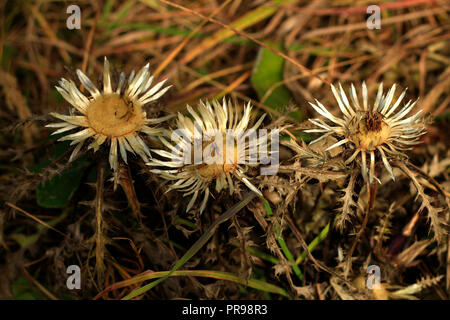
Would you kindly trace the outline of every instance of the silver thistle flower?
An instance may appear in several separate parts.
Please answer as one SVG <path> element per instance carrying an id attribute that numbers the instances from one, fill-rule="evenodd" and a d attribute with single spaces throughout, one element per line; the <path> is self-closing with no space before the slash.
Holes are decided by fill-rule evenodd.
<path id="1" fill-rule="evenodd" d="M 153 119 L 146 118 L 146 113 L 142 109 L 144 105 L 161 97 L 171 86 L 162 88 L 166 80 L 159 82 L 150 89 L 154 77 L 150 73 L 148 63 L 135 75 L 134 70 L 125 85 L 125 75 L 122 71 L 115 91 L 112 87 L 109 62 L 105 56 L 104 62 L 103 81 L 103 89 L 102 93 L 80 69 L 76 71 L 81 84 L 90 92 L 91 96 L 87 97 L 80 91 L 72 80 L 61 79 L 56 87 L 60 93 L 74 108 L 68 116 L 56 113 L 50 114 L 64 122 L 50 124 L 46 127 L 60 128 L 51 134 L 66 132 L 77 129 L 83 129 L 64 136 L 57 141 L 71 140 L 71 145 L 76 145 L 70 157 L 69 162 L 73 160 L 80 150 L 87 139 L 91 138 L 92 140 L 88 147 L 96 152 L 107 139 L 110 143 L 109 162 L 112 169 L 116 171 L 118 167 L 118 148 L 123 159 L 127 164 L 127 152 L 137 153 L 146 163 L 151 155 L 149 149 L 139 134 L 144 133 L 151 136 L 160 134 L 161 130 L 150 126 L 164 121 L 172 116 Z"/>
<path id="2" fill-rule="evenodd" d="M 155 173 L 167 180 L 174 182 L 167 191 L 174 190 L 184 192 L 184 196 L 192 195 L 186 210 L 186 213 L 191 209 L 199 194 L 205 193 L 200 208 L 200 213 L 205 209 L 210 192 L 210 188 L 215 182 L 215 190 L 219 192 L 224 189 L 229 189 L 230 194 L 234 193 L 235 188 L 233 178 L 243 182 L 248 188 L 260 195 L 260 191 L 250 182 L 245 174 L 248 168 L 248 159 L 253 156 L 249 154 L 249 147 L 245 132 L 249 124 L 251 108 L 250 103 L 245 105 L 243 113 L 239 112 L 237 107 L 224 99 L 222 104 L 215 100 L 205 103 L 201 101 L 197 107 L 197 112 L 187 105 L 188 112 L 196 124 L 190 118 L 179 113 L 177 120 L 177 129 L 167 134 L 173 138 L 175 144 L 170 143 L 162 137 L 160 138 L 162 142 L 171 152 L 164 150 L 151 150 L 167 160 L 160 160 L 153 158 L 148 164 L 149 166 L 170 168 L 172 169 L 152 169 L 151 172 Z M 207 137 L 200 141 L 202 155 L 215 148 L 218 139 L 222 138 L 222 154 L 217 153 L 218 158 L 224 160 L 217 163 L 195 163 L 195 161 L 185 161 L 186 154 L 191 158 L 195 143 L 199 142 L 198 129 Z M 226 152 L 230 145 L 225 141 L 230 129 L 234 132 L 241 132 L 234 139 L 232 152 Z M 265 115 L 263 115 L 250 130 L 256 130 L 262 122 Z M 241 143 L 243 149 L 238 152 L 235 147 Z M 183 137 L 177 132 L 183 132 Z"/>
<path id="3" fill-rule="evenodd" d="M 359 158 L 362 176 L 371 183 L 374 179 L 379 180 L 375 175 L 375 165 L 377 157 L 381 157 L 382 163 L 394 181 L 396 179 L 389 161 L 390 157 L 404 157 L 403 151 L 411 149 L 410 146 L 420 143 L 420 136 L 426 133 L 423 119 L 420 111 L 410 117 L 406 117 L 417 103 L 409 101 L 405 106 L 399 108 L 407 90 L 402 92 L 395 102 L 393 101 L 396 85 L 392 86 L 386 95 L 383 94 L 383 83 L 379 85 L 377 96 L 373 104 L 369 104 L 366 84 L 363 81 L 362 88 L 363 104 L 359 103 L 355 87 L 352 83 L 349 94 L 351 103 L 340 83 L 338 89 L 331 85 L 332 91 L 342 113 L 342 117 L 333 116 L 319 101 L 315 100 L 315 104 L 310 102 L 311 106 L 320 114 L 328 119 L 332 123 L 327 123 L 320 119 L 309 119 L 317 128 L 304 131 L 314 133 L 324 133 L 318 138 L 310 143 L 314 143 L 329 136 L 335 136 L 339 141 L 327 148 L 329 150 L 345 144 L 352 150 L 352 155 L 345 161 L 347 165 Z M 368 167 L 367 158 L 371 159 Z"/>

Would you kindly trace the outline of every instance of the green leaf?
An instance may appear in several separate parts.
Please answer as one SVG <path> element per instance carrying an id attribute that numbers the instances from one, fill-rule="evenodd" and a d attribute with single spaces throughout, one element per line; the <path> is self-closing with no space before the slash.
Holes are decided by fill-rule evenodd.
<path id="1" fill-rule="evenodd" d="M 39 293 L 39 292 L 33 290 L 33 288 L 27 278 L 23 277 L 18 277 L 11 285 L 12 291 L 12 295 L 14 300 L 40 300 L 45 299 Z"/>
<path id="2" fill-rule="evenodd" d="M 260 47 L 251 78 L 251 82 L 261 102 L 270 107 L 278 111 L 282 111 L 286 107 L 287 107 L 292 97 L 291 93 L 285 85 L 280 83 L 285 79 L 283 77 L 284 59 L 267 48 Z M 290 114 L 296 119 L 300 121 L 304 118 L 300 110 Z M 266 43 L 276 50 L 281 51 L 282 49 L 279 44 L 271 43 Z"/>
<path id="3" fill-rule="evenodd" d="M 50 141 L 54 141 L 55 143 L 54 147 L 53 152 L 51 156 L 47 156 L 39 161 L 39 163 L 29 167 L 30 170 L 37 173 L 48 167 L 52 162 L 54 160 L 58 158 L 64 154 L 71 146 L 69 141 L 67 141 L 56 143 L 56 140 L 63 136 L 62 134 L 60 135 L 49 136 L 46 140 L 42 141 L 45 143 Z"/>
<path id="4" fill-rule="evenodd" d="M 21 247 L 21 248 L 25 248 L 34 243 L 38 240 L 40 235 L 39 232 L 28 236 L 24 234 L 18 233 L 10 235 L 10 237 L 18 243 Z"/>
<path id="5" fill-rule="evenodd" d="M 90 163 L 86 158 L 80 158 L 75 161 L 67 168 L 62 171 L 60 175 L 55 176 L 44 184 L 39 184 L 36 189 L 37 197 L 37 201 L 40 206 L 46 208 L 63 208 L 67 206 L 71 198 L 80 185 L 82 176 Z"/>
<path id="6" fill-rule="evenodd" d="M 83 176 L 90 163 L 86 157 L 81 157 L 72 163 L 59 174 L 54 177 L 43 184 L 39 184 L 36 188 L 37 203 L 44 208 L 65 208 L 73 195 L 80 185 Z M 61 143 L 57 143 L 51 156 L 44 159 L 38 164 L 30 168 L 32 171 L 37 172 L 41 171 L 49 166 L 53 160 L 59 157 L 71 147 L 69 142 L 65 142 Z"/>

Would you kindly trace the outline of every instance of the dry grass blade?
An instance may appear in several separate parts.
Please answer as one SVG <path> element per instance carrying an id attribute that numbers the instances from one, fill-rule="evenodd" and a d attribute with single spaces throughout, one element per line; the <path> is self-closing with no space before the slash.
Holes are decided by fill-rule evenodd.
<path id="1" fill-rule="evenodd" d="M 432 240 L 421 240 L 423 241 L 418 241 L 413 244 L 404 250 L 399 254 L 395 257 L 395 263 L 402 266 L 407 267 L 412 265 L 414 261 L 420 254 L 424 252 L 427 247 L 434 241 Z"/>
<path id="2" fill-rule="evenodd" d="M 9 202 L 6 202 L 5 204 L 13 209 L 18 211 L 22 213 L 28 217 L 34 220 L 40 224 L 41 224 L 47 228 L 52 230 L 65 237 L 66 237 L 66 235 L 60 231 L 38 218 L 29 213 L 13 204 Z"/>

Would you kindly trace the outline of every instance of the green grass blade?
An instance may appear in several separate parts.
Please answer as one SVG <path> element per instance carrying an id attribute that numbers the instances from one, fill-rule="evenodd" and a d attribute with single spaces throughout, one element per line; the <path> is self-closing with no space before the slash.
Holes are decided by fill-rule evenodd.
<path id="1" fill-rule="evenodd" d="M 273 256 L 255 248 L 251 247 L 246 247 L 246 251 L 258 257 L 263 260 L 265 260 L 272 263 L 273 264 L 277 264 L 279 263 L 279 259 Z M 237 241 L 235 242 L 234 242 L 231 244 L 237 247 L 239 247 L 242 245 Z"/>
<path id="2" fill-rule="evenodd" d="M 319 234 L 308 246 L 309 251 L 312 252 L 317 246 L 319 244 L 328 236 L 329 229 L 330 227 L 330 223 L 328 223 L 325 227 Z M 306 257 L 307 256 L 307 252 L 305 251 L 297 258 L 296 263 L 297 265 L 301 263 Z"/>
<path id="3" fill-rule="evenodd" d="M 248 281 L 233 274 L 228 272 L 209 270 L 178 270 L 176 271 L 147 272 L 144 274 L 118 283 L 105 290 L 109 291 L 128 286 L 134 284 L 149 280 L 178 276 L 184 276 L 205 277 L 229 281 L 246 286 L 248 287 L 266 292 L 278 294 L 287 297 L 289 297 L 288 293 L 282 288 L 258 279 L 249 279 Z"/>
<path id="4" fill-rule="evenodd" d="M 102 19 L 103 21 L 107 21 L 111 12 L 111 10 L 114 4 L 115 0 L 107 0 L 104 5 L 102 13 Z"/>

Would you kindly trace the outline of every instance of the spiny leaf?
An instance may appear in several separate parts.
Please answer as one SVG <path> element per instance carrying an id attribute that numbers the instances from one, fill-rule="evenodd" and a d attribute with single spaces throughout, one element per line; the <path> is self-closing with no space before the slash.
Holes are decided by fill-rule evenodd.
<path id="1" fill-rule="evenodd" d="M 357 175 L 355 172 L 350 177 L 347 187 L 343 190 L 344 194 L 339 200 L 343 205 L 339 208 L 339 213 L 336 220 L 336 227 L 343 231 L 346 222 L 350 220 L 350 217 L 354 214 L 354 210 L 351 208 L 357 206 L 353 199 L 354 191 L 354 187 Z"/>
<path id="2" fill-rule="evenodd" d="M 424 188 L 419 181 L 412 171 L 409 169 L 407 165 L 402 162 L 396 162 L 399 168 L 403 170 L 408 177 L 410 177 L 418 193 L 417 196 L 421 198 L 422 202 L 419 210 L 427 209 L 427 216 L 435 235 L 435 239 L 439 242 L 442 242 L 447 233 L 446 229 L 447 227 L 443 218 L 443 209 L 434 207 L 432 203 L 434 199 L 426 194 Z"/>
<path id="3" fill-rule="evenodd" d="M 381 218 L 379 223 L 378 223 L 375 228 L 376 230 L 376 234 L 373 238 L 377 241 L 377 245 L 381 246 L 382 242 L 388 239 L 391 232 L 390 227 L 391 229 L 391 220 L 392 214 L 395 210 L 395 207 L 396 203 L 394 201 L 390 206 L 388 212 Z"/>

